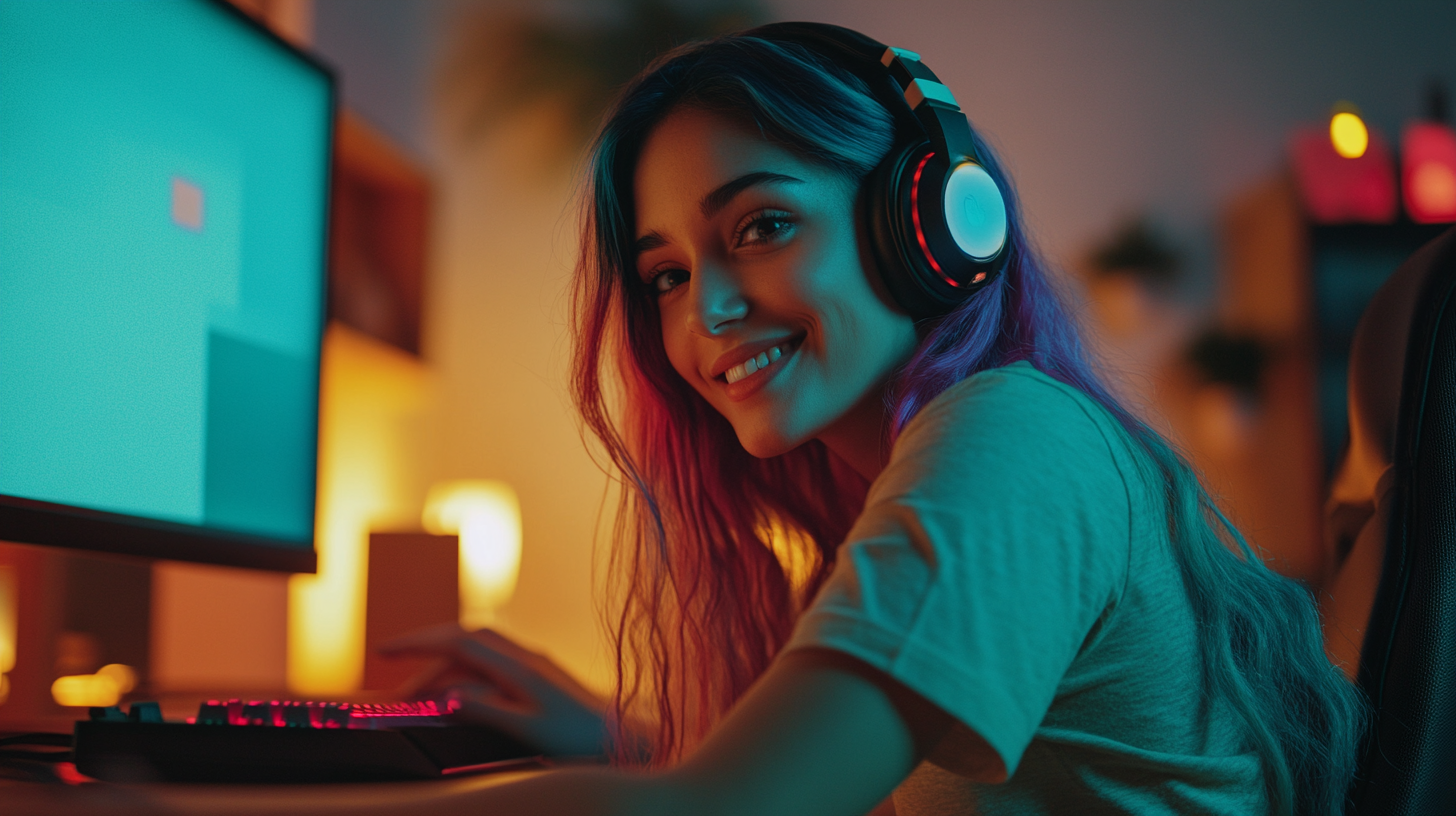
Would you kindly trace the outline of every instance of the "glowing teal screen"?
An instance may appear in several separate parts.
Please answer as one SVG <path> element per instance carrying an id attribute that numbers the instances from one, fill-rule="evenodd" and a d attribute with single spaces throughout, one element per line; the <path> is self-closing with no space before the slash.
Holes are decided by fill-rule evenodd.
<path id="1" fill-rule="evenodd" d="M 69 0 L 0 0 L 0 494 L 242 532 L 307 546 L 313 538 L 318 374 L 331 96 L 328 76 L 220 7 L 200 0 L 73 2 Z"/>

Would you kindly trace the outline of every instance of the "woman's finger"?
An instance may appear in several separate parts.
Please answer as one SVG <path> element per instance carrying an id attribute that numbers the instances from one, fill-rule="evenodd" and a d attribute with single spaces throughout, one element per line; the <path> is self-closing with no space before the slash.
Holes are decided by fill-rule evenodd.
<path id="1" fill-rule="evenodd" d="M 430 696 L 455 686 L 477 684 L 480 679 L 516 698 L 528 696 L 527 676 L 513 668 L 509 659 L 495 657 L 478 646 L 471 648 L 470 636 L 452 624 L 412 632 L 386 642 L 377 648 L 380 653 L 393 657 L 420 657 L 433 658 L 429 664 L 410 678 L 402 687 L 403 693 L 410 697 Z"/>
<path id="2" fill-rule="evenodd" d="M 526 689 L 536 689 L 545 682 L 536 668 L 509 650 L 498 648 L 498 635 L 493 638 L 481 636 L 483 631 L 456 639 L 452 653 L 458 661 L 489 676 L 501 678 Z"/>
<path id="3" fill-rule="evenodd" d="M 481 629 L 467 633 L 455 623 L 447 623 L 414 631 L 388 640 L 376 647 L 378 653 L 388 655 L 428 654 L 453 656 L 484 668 L 503 670 L 513 663 L 535 669 L 543 660 L 541 656 L 525 649 L 504 636 L 490 629 Z"/>
<path id="4" fill-rule="evenodd" d="M 467 633 L 452 623 L 415 631 L 385 642 L 379 646 L 380 653 L 396 656 L 415 655 L 445 658 L 453 661 L 453 667 L 480 675 L 499 686 L 511 697 L 533 699 L 554 692 L 556 684 L 562 683 L 561 671 L 546 658 L 521 646 L 500 633 L 486 628 Z M 413 684 L 418 690 L 438 684 L 438 678 L 449 674 L 447 670 L 440 672 L 436 679 Z"/>

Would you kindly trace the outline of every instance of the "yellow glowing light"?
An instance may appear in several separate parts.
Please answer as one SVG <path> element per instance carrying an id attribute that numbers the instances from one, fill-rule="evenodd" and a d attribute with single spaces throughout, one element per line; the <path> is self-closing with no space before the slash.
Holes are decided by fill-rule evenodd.
<path id="1" fill-rule="evenodd" d="M 71 707 L 103 707 L 116 705 L 120 699 L 121 693 L 114 679 L 110 675 L 96 674 L 64 676 L 56 679 L 51 688 L 53 700 L 60 705 Z"/>
<path id="2" fill-rule="evenodd" d="M 96 674 L 111 678 L 120 694 L 126 694 L 135 688 L 137 680 L 137 674 L 133 668 L 124 664 L 108 664 L 97 670 Z"/>
<path id="3" fill-rule="evenodd" d="M 1340 156 L 1351 159 L 1362 157 L 1368 148 L 1369 139 L 1368 131 L 1364 123 L 1356 113 L 1349 111 L 1341 111 L 1334 114 L 1330 123 L 1330 136 L 1333 147 Z"/>
<path id="4" fill-rule="evenodd" d="M 0 674 L 7 673 L 14 669 L 16 657 L 18 589 L 15 569 L 5 566 L 0 566 Z"/>
<path id="5" fill-rule="evenodd" d="M 496 611 L 512 596 L 519 570 L 522 534 L 519 502 L 513 489 L 502 481 L 468 480 L 443 483 L 432 487 L 426 500 L 422 521 L 427 531 L 436 534 L 458 534 L 460 544 L 460 623 L 466 630 L 491 625 Z"/>

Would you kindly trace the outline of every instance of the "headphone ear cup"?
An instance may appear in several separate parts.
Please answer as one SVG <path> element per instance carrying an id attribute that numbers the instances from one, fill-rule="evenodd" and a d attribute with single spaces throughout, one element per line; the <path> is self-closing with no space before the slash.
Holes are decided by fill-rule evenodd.
<path id="1" fill-rule="evenodd" d="M 896 147 L 871 172 L 863 183 L 861 212 L 864 230 L 872 255 L 872 261 L 884 285 L 898 304 L 909 313 L 915 314 L 904 295 L 904 281 L 910 278 L 910 258 L 906 256 L 897 221 L 900 217 L 896 204 L 899 200 L 896 190 L 898 170 L 903 163 L 906 150 Z"/>
<path id="2" fill-rule="evenodd" d="M 867 177 L 863 186 L 865 230 L 876 267 L 886 287 L 899 305 L 916 320 L 945 314 L 959 302 L 959 298 L 942 294 L 939 290 L 945 287 L 927 259 L 917 237 L 912 206 L 915 178 L 931 148 L 926 141 L 892 151 Z"/>

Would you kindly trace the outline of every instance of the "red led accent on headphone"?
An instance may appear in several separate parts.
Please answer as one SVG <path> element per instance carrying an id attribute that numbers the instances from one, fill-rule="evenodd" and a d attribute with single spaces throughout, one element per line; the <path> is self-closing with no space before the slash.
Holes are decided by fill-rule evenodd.
<path id="1" fill-rule="evenodd" d="M 922 160 L 917 168 L 912 183 L 912 219 L 918 241 L 924 254 L 929 261 L 933 269 L 950 285 L 958 288 L 958 283 L 945 274 L 931 253 L 921 227 L 918 205 L 918 195 L 919 185 L 925 166 L 934 154 L 927 154 Z"/>

